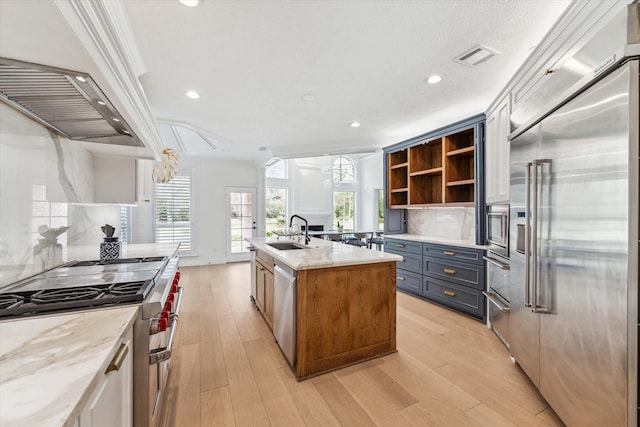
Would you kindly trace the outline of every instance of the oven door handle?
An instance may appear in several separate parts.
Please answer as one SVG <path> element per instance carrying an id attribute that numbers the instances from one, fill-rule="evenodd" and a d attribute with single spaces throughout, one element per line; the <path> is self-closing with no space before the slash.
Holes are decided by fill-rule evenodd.
<path id="1" fill-rule="evenodd" d="M 490 257 L 484 256 L 483 255 L 483 259 L 488 262 L 499 267 L 500 269 L 505 270 L 509 270 L 510 268 L 511 267 L 507 264 L 502 263 L 495 259 Z"/>
<path id="2" fill-rule="evenodd" d="M 491 291 L 483 291 L 482 293 L 487 299 L 490 302 L 497 307 L 500 311 L 504 313 L 508 313 L 510 312 L 510 308 L 501 304 L 495 297 L 495 293 Z"/>
<path id="3" fill-rule="evenodd" d="M 178 296 L 176 300 L 176 306 L 175 313 L 171 315 L 170 335 L 166 347 L 151 350 L 149 358 L 149 364 L 151 365 L 159 363 L 163 361 L 169 360 L 171 358 L 173 341 L 177 328 L 178 319 L 178 315 L 182 297 L 182 292 L 183 288 L 179 286 L 178 291 Z"/>

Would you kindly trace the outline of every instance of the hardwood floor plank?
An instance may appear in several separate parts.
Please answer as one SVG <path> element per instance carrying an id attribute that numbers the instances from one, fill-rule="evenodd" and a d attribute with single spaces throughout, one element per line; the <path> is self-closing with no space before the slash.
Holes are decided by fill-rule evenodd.
<path id="1" fill-rule="evenodd" d="M 268 426 L 270 423 L 249 363 L 232 315 L 219 316 L 219 325 L 226 367 L 234 414 L 237 425 Z"/>
<path id="2" fill-rule="evenodd" d="M 433 398 L 434 394 L 438 394 L 449 404 L 454 406 L 460 410 L 465 411 L 481 403 L 480 401 L 455 384 L 446 379 L 434 370 L 423 364 L 418 360 L 403 352 L 381 358 L 374 361 L 382 371 L 388 374 L 390 378 L 402 385 L 405 389 L 417 398 L 420 402 L 430 402 Z"/>
<path id="3" fill-rule="evenodd" d="M 262 398 L 263 403 L 270 421 L 273 426 L 303 425 L 304 423 L 298 412 L 297 408 L 280 379 L 278 372 L 278 368 L 273 364 L 269 358 L 262 357 L 265 352 L 263 340 L 259 338 L 254 340 L 244 342 L 245 350 L 256 382 Z"/>
<path id="4" fill-rule="evenodd" d="M 288 394 L 294 401 L 299 413 L 303 420 L 306 427 L 340 427 L 340 423 L 318 391 L 312 381 L 307 381 L 297 382 L 289 366 L 288 365 L 277 370 L 280 379 L 285 386 Z"/>
<path id="5" fill-rule="evenodd" d="M 375 424 L 370 417 L 333 373 L 329 373 L 310 379 L 320 394 L 332 411 L 342 426 L 371 426 Z"/>
<path id="6" fill-rule="evenodd" d="M 202 424 L 213 427 L 222 426 L 227 427 L 236 426 L 233 411 L 230 392 L 228 386 L 224 386 L 219 388 L 202 392 L 201 401 Z"/>
<path id="7" fill-rule="evenodd" d="M 185 291 L 164 409 L 160 425 L 166 427 L 232 425 L 332 427 L 341 426 L 399 426 L 403 425 L 448 427 L 469 426 L 485 426 L 560 427 L 562 423 L 519 368 L 510 362 L 507 351 L 494 334 L 481 323 L 438 306 L 401 293 L 397 294 L 397 342 L 399 352 L 301 382 L 297 381 L 260 313 L 249 303 L 250 271 L 248 262 L 232 264 L 181 268 Z"/>

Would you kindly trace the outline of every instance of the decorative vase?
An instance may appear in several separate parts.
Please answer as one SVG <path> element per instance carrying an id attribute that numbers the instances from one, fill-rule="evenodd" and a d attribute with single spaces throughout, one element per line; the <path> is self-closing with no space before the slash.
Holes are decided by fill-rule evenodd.
<path id="1" fill-rule="evenodd" d="M 118 237 L 105 237 L 104 242 L 100 243 L 100 260 L 103 261 L 117 259 L 121 257 L 121 243 Z"/>

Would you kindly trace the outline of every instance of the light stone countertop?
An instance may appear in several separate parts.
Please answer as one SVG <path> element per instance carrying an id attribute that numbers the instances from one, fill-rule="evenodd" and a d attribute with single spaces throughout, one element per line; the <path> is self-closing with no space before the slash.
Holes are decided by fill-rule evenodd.
<path id="1" fill-rule="evenodd" d="M 385 234 L 385 239 L 396 239 L 438 244 L 470 248 L 477 249 L 487 249 L 487 247 L 483 245 L 478 245 L 474 243 L 467 240 L 453 239 L 449 238 L 437 237 L 433 237 L 421 235 L 411 234 Z"/>
<path id="2" fill-rule="evenodd" d="M 177 248 L 177 244 L 169 243 L 146 243 L 144 244 L 123 244 L 121 247 L 121 258 L 149 257 L 164 256 L 170 256 L 176 252 Z M 68 246 L 66 249 L 66 261 L 77 260 L 100 260 L 99 244 L 91 246 Z"/>
<path id="3" fill-rule="evenodd" d="M 134 322 L 138 312 L 138 306 L 124 307 L 85 311 L 57 315 L 33 317 L 0 322 L 0 427 L 48 426 L 72 426 L 97 385 L 118 348 L 117 344 Z"/>
<path id="4" fill-rule="evenodd" d="M 277 242 L 292 242 L 304 244 L 304 240 L 290 239 L 268 237 L 264 238 L 246 238 L 257 249 L 264 251 L 279 261 L 295 270 L 303 270 L 332 267 L 398 261 L 403 260 L 401 256 L 351 245 L 316 238 L 312 238 L 309 244 L 310 249 L 296 250 L 278 250 L 267 245 L 266 243 Z"/>

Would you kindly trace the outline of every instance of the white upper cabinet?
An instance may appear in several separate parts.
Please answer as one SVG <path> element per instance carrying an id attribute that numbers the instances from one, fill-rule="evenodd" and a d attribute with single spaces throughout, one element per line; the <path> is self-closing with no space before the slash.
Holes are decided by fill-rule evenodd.
<path id="1" fill-rule="evenodd" d="M 488 114 L 486 122 L 485 167 L 485 197 L 487 203 L 505 202 L 509 202 L 509 179 L 510 157 L 508 136 L 510 132 L 510 97 L 506 96 L 504 100 L 497 105 L 495 109 Z"/>
<path id="2" fill-rule="evenodd" d="M 151 202 L 152 180 L 152 160 L 145 160 L 122 157 L 102 156 L 94 156 L 94 203 L 133 204 L 145 204 Z"/>

